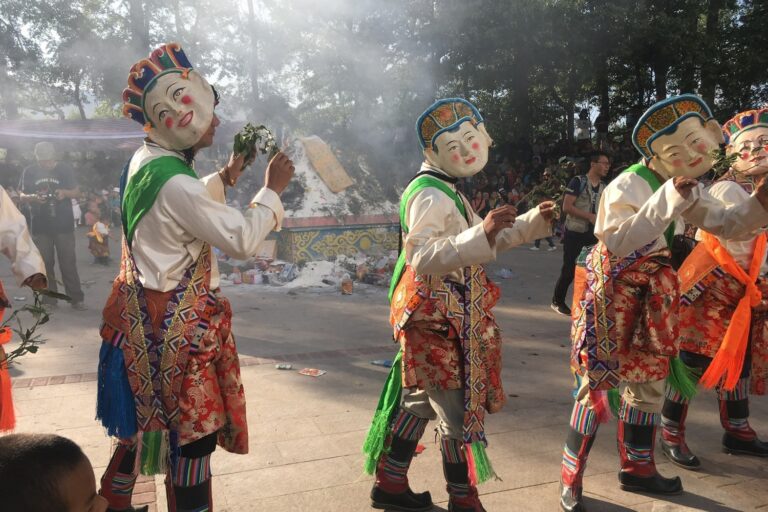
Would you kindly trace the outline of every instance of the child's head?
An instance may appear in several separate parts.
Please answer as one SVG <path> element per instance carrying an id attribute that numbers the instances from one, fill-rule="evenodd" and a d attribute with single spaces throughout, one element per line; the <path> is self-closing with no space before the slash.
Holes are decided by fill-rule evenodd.
<path id="1" fill-rule="evenodd" d="M 49 434 L 11 434 L 0 438 L 0 495 L 5 512 L 47 512 L 51 511 L 74 512 L 104 512 L 107 508 L 107 501 L 97 494 L 94 474 L 90 462 L 77 444 L 63 437 Z"/>

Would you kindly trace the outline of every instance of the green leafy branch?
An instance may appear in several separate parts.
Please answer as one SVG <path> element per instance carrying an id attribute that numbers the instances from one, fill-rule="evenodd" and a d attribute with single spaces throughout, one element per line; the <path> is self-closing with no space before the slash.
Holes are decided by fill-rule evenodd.
<path id="1" fill-rule="evenodd" d="M 748 175 L 748 172 L 760 164 L 756 164 L 742 171 L 738 171 L 732 167 L 734 163 L 739 157 L 738 153 L 726 154 L 726 146 L 722 145 L 719 149 L 712 150 L 709 155 L 713 160 L 712 170 L 714 174 L 713 181 L 724 177 L 730 170 L 735 176 L 739 176 L 747 180 L 754 185 L 754 176 Z M 754 155 L 764 149 L 763 145 L 751 148 L 750 154 Z"/>
<path id="2" fill-rule="evenodd" d="M 34 304 L 26 304 L 19 308 L 13 310 L 12 314 L 0 324 L 0 331 L 10 330 L 17 335 L 20 342 L 16 348 L 6 353 L 5 359 L 0 361 L 0 365 L 7 367 L 16 359 L 28 353 L 36 353 L 39 347 L 46 340 L 36 331 L 39 327 L 47 323 L 50 319 L 50 314 L 42 300 L 43 296 L 64 300 L 70 300 L 68 296 L 46 290 L 34 292 Z M 33 321 L 31 325 L 24 325 L 20 317 L 21 313 L 29 313 Z M 9 303 L 4 305 L 8 307 Z"/>
<path id="3" fill-rule="evenodd" d="M 572 161 L 566 161 L 555 167 L 547 168 L 545 172 L 549 175 L 535 186 L 516 203 L 515 207 L 519 209 L 525 204 L 535 205 L 547 200 L 554 201 L 559 209 L 559 204 L 569 181 L 572 176 L 575 165 Z"/>
<path id="4" fill-rule="evenodd" d="M 266 155 L 269 161 L 280 151 L 280 149 L 271 131 L 263 125 L 253 126 L 249 121 L 244 128 L 235 135 L 234 140 L 233 150 L 236 155 L 244 155 L 245 163 L 250 163 L 255 155 Z"/>

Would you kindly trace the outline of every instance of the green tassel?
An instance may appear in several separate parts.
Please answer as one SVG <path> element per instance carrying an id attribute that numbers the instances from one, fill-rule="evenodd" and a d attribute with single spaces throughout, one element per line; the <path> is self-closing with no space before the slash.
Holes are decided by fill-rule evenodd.
<path id="1" fill-rule="evenodd" d="M 614 417 L 618 417 L 620 407 L 621 403 L 621 397 L 618 388 L 613 388 L 607 391 L 607 398 L 610 409 Z"/>
<path id="2" fill-rule="evenodd" d="M 378 404 L 362 448 L 366 458 L 364 464 L 364 470 L 368 475 L 373 475 L 381 455 L 385 450 L 385 444 L 388 436 L 391 421 L 401 401 L 402 387 L 401 364 L 402 351 L 400 350 L 393 361 L 387 380 L 380 396 Z"/>
<path id="3" fill-rule="evenodd" d="M 141 453 L 140 470 L 143 475 L 151 476 L 158 474 L 165 474 L 167 471 L 167 464 L 170 453 L 168 431 L 151 431 L 149 432 L 143 432 L 141 436 Z"/>
<path id="4" fill-rule="evenodd" d="M 475 441 L 470 444 L 470 446 L 472 457 L 472 465 L 474 469 L 478 484 L 481 484 L 491 479 L 500 480 L 500 479 L 494 470 L 486 452 L 485 445 L 481 442 Z"/>
<path id="5" fill-rule="evenodd" d="M 678 357 L 670 359 L 670 367 L 669 374 L 667 378 L 667 384 L 681 394 L 685 398 L 689 400 L 695 397 L 697 393 L 698 376 Z"/>

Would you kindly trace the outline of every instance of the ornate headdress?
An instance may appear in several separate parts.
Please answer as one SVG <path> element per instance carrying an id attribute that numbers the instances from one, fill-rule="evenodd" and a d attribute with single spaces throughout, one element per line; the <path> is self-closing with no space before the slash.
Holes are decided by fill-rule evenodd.
<path id="1" fill-rule="evenodd" d="M 179 43 L 169 43 L 154 50 L 148 59 L 143 59 L 133 65 L 129 73 L 128 86 L 123 92 L 123 115 L 129 117 L 143 125 L 149 123 L 144 114 L 144 94 L 154 86 L 158 77 L 169 72 L 175 72 L 188 73 L 192 66 L 181 47 Z"/>
<path id="2" fill-rule="evenodd" d="M 723 132 L 727 141 L 736 137 L 745 131 L 758 127 L 764 127 L 768 128 L 768 108 L 760 108 L 762 109 L 750 110 L 739 113 L 723 125 Z"/>
<path id="3" fill-rule="evenodd" d="M 673 132 L 682 121 L 691 117 L 698 117 L 705 123 L 714 117 L 709 107 L 700 97 L 692 94 L 685 94 L 663 100 L 651 106 L 642 116 L 635 127 L 632 134 L 632 141 L 637 150 L 645 157 L 649 158 L 653 156 L 653 152 L 650 147 L 653 141 L 660 136 Z"/>
<path id="4" fill-rule="evenodd" d="M 453 130 L 465 121 L 471 121 L 476 127 L 485 121 L 475 106 L 466 100 L 459 98 L 445 98 L 434 103 L 417 119 L 416 128 L 422 150 L 432 147 L 434 140 L 442 133 Z"/>
<path id="5" fill-rule="evenodd" d="M 149 57 L 139 61 L 132 66 L 128 78 L 128 86 L 123 92 L 123 115 L 129 117 L 143 125 L 145 130 L 153 140 L 171 149 L 186 149 L 196 142 L 213 121 L 213 109 L 219 98 L 213 89 L 201 75 L 195 71 L 180 45 L 176 43 L 168 43 L 152 51 Z M 153 94 L 156 100 L 168 109 L 175 111 L 194 111 L 191 125 L 184 134 L 179 130 L 174 131 L 169 127 L 160 126 L 157 115 L 147 103 L 147 99 L 161 78 L 172 74 L 178 75 L 184 81 L 184 89 L 195 94 L 187 97 L 181 106 L 174 100 L 168 97 L 168 91 L 159 90 Z M 188 123 L 181 122 L 177 127 L 187 127 Z"/>

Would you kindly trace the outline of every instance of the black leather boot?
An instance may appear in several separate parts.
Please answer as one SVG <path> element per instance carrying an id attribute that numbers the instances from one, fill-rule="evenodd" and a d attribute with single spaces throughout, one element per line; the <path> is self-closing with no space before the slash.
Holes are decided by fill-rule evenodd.
<path id="1" fill-rule="evenodd" d="M 621 461 L 621 469 L 618 475 L 621 489 L 627 491 L 666 495 L 673 495 L 682 493 L 682 485 L 680 477 L 666 478 L 658 473 L 653 459 L 656 434 L 656 425 L 637 425 L 619 421 L 618 440 L 618 445 Z M 632 460 L 629 454 L 630 446 L 636 452 L 640 450 L 649 452 L 649 459 L 643 460 Z"/>
<path id="2" fill-rule="evenodd" d="M 662 451 L 667 458 L 674 464 L 685 469 L 696 471 L 700 469 L 701 463 L 697 456 L 692 453 L 688 447 L 685 440 L 685 422 L 689 405 L 688 402 L 675 402 L 666 397 L 662 410 L 662 428 L 661 443 Z"/>
<path id="3" fill-rule="evenodd" d="M 570 427 L 564 448 L 563 463 L 561 467 L 560 492 L 560 509 L 565 512 L 585 512 L 585 508 L 582 499 L 582 480 L 590 451 L 595 439 L 595 435 L 585 435 Z M 571 464 L 566 464 L 565 460 L 571 460 Z"/>
<path id="4" fill-rule="evenodd" d="M 768 444 L 758 439 L 757 434 L 750 426 L 748 422 L 749 414 L 749 402 L 747 397 L 739 400 L 720 400 L 720 417 L 722 425 L 726 431 L 722 439 L 723 452 L 730 454 L 768 457 Z"/>
<path id="5" fill-rule="evenodd" d="M 723 450 L 725 453 L 739 455 L 746 455 L 760 457 L 768 457 L 768 444 L 760 440 L 756 437 L 751 440 L 742 440 L 728 433 L 724 433 L 722 440 Z"/>
<path id="6" fill-rule="evenodd" d="M 426 512 L 433 508 L 430 492 L 415 493 L 409 488 L 406 481 L 404 490 L 396 488 L 388 481 L 386 472 L 384 468 L 387 456 L 408 468 L 415 453 L 417 442 L 403 439 L 399 437 L 393 437 L 388 454 L 382 454 L 376 474 L 376 481 L 370 493 L 372 508 L 404 512 Z"/>
<path id="7" fill-rule="evenodd" d="M 468 465 L 465 453 L 465 448 L 461 440 L 444 437 L 440 440 L 444 474 L 449 495 L 448 512 L 486 512 L 481 503 L 476 487 L 470 483 Z"/>
<path id="8" fill-rule="evenodd" d="M 582 487 L 571 487 L 564 485 L 564 484 L 561 478 L 560 485 L 560 507 L 563 512 L 585 512 L 586 510 L 582 500 Z"/>

